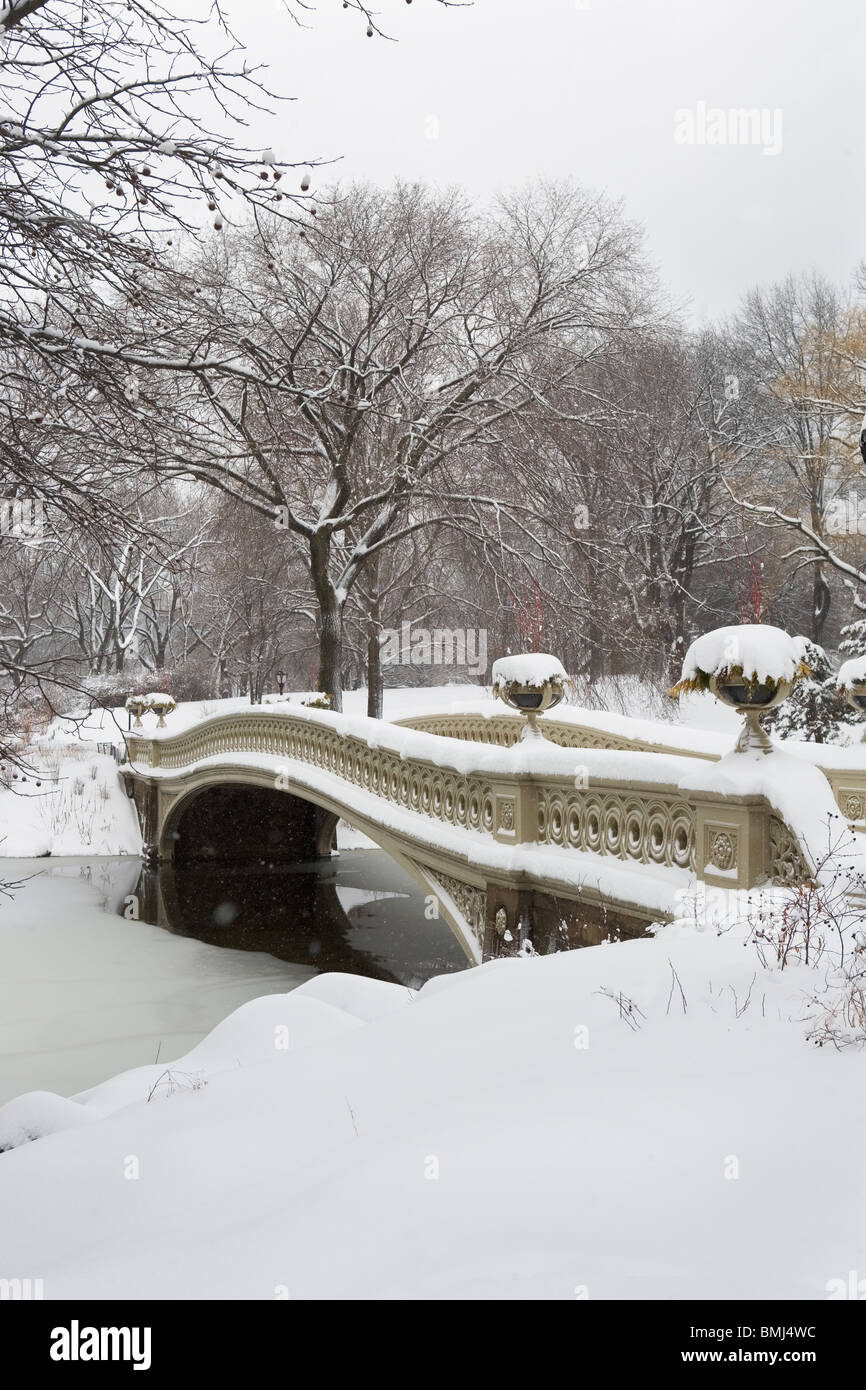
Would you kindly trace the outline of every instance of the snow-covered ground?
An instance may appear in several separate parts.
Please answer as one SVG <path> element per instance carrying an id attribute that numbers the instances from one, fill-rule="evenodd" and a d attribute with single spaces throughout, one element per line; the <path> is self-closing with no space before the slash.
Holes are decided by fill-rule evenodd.
<path id="1" fill-rule="evenodd" d="M 13 858 L 82 855 L 139 855 L 141 842 L 136 809 L 125 793 L 114 758 L 96 751 L 95 746 L 59 738 L 40 740 L 24 750 L 20 768 L 7 767 L 0 789 L 0 856 Z"/>
<path id="2" fill-rule="evenodd" d="M 334 974 L 247 1004 L 178 1061 L 137 1069 L 75 1099 L 27 1096 L 0 1111 L 0 1142 L 21 1145 L 0 1157 L 3 1273 L 43 1277 L 46 1297 L 206 1298 L 826 1298 L 828 1283 L 866 1265 L 866 1094 L 863 1052 L 810 1048 L 801 1021 L 815 976 L 802 965 L 768 973 L 737 931 L 720 936 L 683 921 L 643 940 L 541 958 L 504 961 L 432 981 L 414 996 L 401 988 Z"/>

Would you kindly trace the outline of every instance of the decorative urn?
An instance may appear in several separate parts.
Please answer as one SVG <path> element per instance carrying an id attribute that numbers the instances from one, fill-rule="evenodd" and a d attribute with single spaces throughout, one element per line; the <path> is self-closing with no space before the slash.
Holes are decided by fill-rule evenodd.
<path id="1" fill-rule="evenodd" d="M 836 687 L 843 692 L 848 704 L 863 717 L 866 718 L 866 656 L 853 658 L 843 663 L 836 678 Z M 864 727 L 863 740 L 866 743 L 866 727 Z"/>
<path id="2" fill-rule="evenodd" d="M 165 727 L 165 716 L 176 709 L 176 702 L 172 696 L 162 693 L 158 693 L 147 696 L 147 708 L 158 716 L 157 728 Z"/>
<path id="3" fill-rule="evenodd" d="M 744 722 L 735 747 L 737 751 L 756 749 L 766 753 L 772 751 L 772 743 L 760 723 L 760 715 L 784 701 L 791 692 L 793 681 L 781 679 L 771 679 L 763 682 L 751 681 L 745 678 L 741 670 L 735 669 L 722 676 L 712 675 L 709 684 L 710 691 L 719 700 L 744 716 Z"/>
<path id="4" fill-rule="evenodd" d="M 771 753 L 773 745 L 760 724 L 760 716 L 786 699 L 796 681 L 810 672 L 802 658 L 802 643 L 778 628 L 763 624 L 743 624 L 712 630 L 691 644 L 684 659 L 681 679 L 669 693 L 673 698 L 696 691 L 709 691 L 721 702 L 744 716 L 744 722 L 734 751 Z"/>
<path id="5" fill-rule="evenodd" d="M 556 657 L 544 653 L 529 653 L 499 658 L 492 667 L 492 694 L 527 717 L 527 722 L 521 733 L 521 739 L 543 736 L 536 725 L 537 716 L 560 703 L 564 697 L 569 677 Z"/>
<path id="6" fill-rule="evenodd" d="M 141 715 L 149 708 L 147 697 L 143 695 L 132 695 L 126 700 L 125 707 L 129 715 L 134 719 L 134 723 L 130 722 L 130 727 L 141 728 Z"/>

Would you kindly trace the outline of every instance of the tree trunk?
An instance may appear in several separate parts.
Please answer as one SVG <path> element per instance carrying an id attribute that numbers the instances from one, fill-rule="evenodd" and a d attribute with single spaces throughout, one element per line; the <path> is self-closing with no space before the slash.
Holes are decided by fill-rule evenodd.
<path id="1" fill-rule="evenodd" d="M 831 600 L 831 591 L 820 565 L 816 565 L 814 570 L 813 583 L 812 626 L 811 634 L 812 640 L 823 646 L 822 637 L 829 613 Z"/>
<path id="2" fill-rule="evenodd" d="M 671 685 L 675 684 L 679 680 L 682 673 L 682 666 L 685 653 L 685 606 L 682 589 L 678 589 L 672 597 L 671 628 L 667 675 Z"/>
<path id="3" fill-rule="evenodd" d="M 368 686 L 367 709 L 367 715 L 372 718 L 381 719 L 383 715 L 383 674 L 381 660 L 381 649 L 378 630 L 371 629 L 368 634 L 367 645 L 367 682 Z"/>
<path id="4" fill-rule="evenodd" d="M 228 683 L 227 666 L 226 661 L 223 657 L 219 657 L 217 662 L 216 677 L 216 686 L 215 697 L 218 699 L 225 698 L 228 692 Z"/>
<path id="5" fill-rule="evenodd" d="M 380 628 L 379 557 L 377 553 L 370 559 L 369 566 L 371 589 L 367 634 L 367 715 L 372 718 L 381 719 L 383 715 L 383 699 L 384 687 L 381 657 Z"/>
<path id="6" fill-rule="evenodd" d="M 341 671 L 342 651 L 342 612 L 336 603 L 327 611 L 322 611 L 320 616 L 318 686 L 320 692 L 330 695 L 332 708 L 338 711 L 342 710 L 342 675 Z"/>
<path id="7" fill-rule="evenodd" d="M 588 629 L 587 673 L 590 686 L 594 685 L 604 675 L 604 665 L 600 630 L 598 625 L 590 618 Z"/>
<path id="8" fill-rule="evenodd" d="M 326 535 L 316 534 L 310 542 L 310 562 L 311 576 L 319 608 L 319 665 L 318 680 L 319 692 L 330 695 L 332 709 L 342 711 L 342 604 L 331 581 L 329 567 L 330 538 Z"/>

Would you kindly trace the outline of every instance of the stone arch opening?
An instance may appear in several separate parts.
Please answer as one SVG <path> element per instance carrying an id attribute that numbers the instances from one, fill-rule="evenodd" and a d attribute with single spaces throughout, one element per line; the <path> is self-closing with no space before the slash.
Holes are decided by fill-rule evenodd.
<path id="1" fill-rule="evenodd" d="M 438 896 L 434 871 L 428 871 L 402 843 L 397 835 L 332 800 L 320 806 L 312 790 L 309 798 L 274 787 L 274 776 L 263 769 L 250 769 L 242 774 L 215 768 L 207 777 L 198 776 L 192 785 L 182 779 L 165 783 L 140 779 L 134 789 L 142 828 L 145 857 L 149 863 L 179 868 L 212 866 L 301 864 L 327 856 L 336 846 L 336 823 L 343 814 L 422 887 L 430 903 Z M 443 899 L 438 907 L 470 961 L 480 959 L 473 927 Z"/>
<path id="2" fill-rule="evenodd" d="M 177 867 L 211 863 L 297 863 L 327 855 L 333 846 L 336 816 L 305 799 L 275 788 L 236 783 L 214 783 L 197 790 L 176 807 L 165 828 L 164 835 L 171 859 Z"/>

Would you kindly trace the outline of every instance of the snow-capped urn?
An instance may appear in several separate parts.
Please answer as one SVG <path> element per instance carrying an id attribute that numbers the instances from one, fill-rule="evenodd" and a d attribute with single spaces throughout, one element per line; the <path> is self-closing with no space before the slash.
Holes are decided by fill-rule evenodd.
<path id="1" fill-rule="evenodd" d="M 176 702 L 170 694 L 157 693 L 146 696 L 146 708 L 158 715 L 157 727 L 165 727 L 165 716 L 176 709 Z"/>
<path id="2" fill-rule="evenodd" d="M 759 723 L 760 715 L 786 699 L 796 681 L 811 673 L 803 658 L 803 642 L 774 626 L 762 624 L 743 624 L 715 629 L 694 640 L 684 658 L 680 681 L 668 692 L 672 699 L 694 691 L 709 691 L 723 703 L 743 714 L 746 718 L 734 750 L 771 752 L 773 745 Z"/>
<path id="3" fill-rule="evenodd" d="M 131 727 L 138 728 L 142 728 L 141 716 L 148 708 L 147 697 L 139 694 L 134 694 L 129 696 L 125 703 L 125 709 L 135 719 Z"/>
<path id="4" fill-rule="evenodd" d="M 843 692 L 850 706 L 866 718 L 866 656 L 858 656 L 844 662 L 840 668 L 836 680 L 836 687 Z M 866 742 L 866 728 L 864 728 L 863 741 Z"/>
<path id="5" fill-rule="evenodd" d="M 503 657 L 494 662 L 492 670 L 492 695 L 527 716 L 527 723 L 521 733 L 521 739 L 532 737 L 543 737 L 536 725 L 537 715 L 558 704 L 564 697 L 569 678 L 558 659 L 547 653 L 529 653 Z"/>

